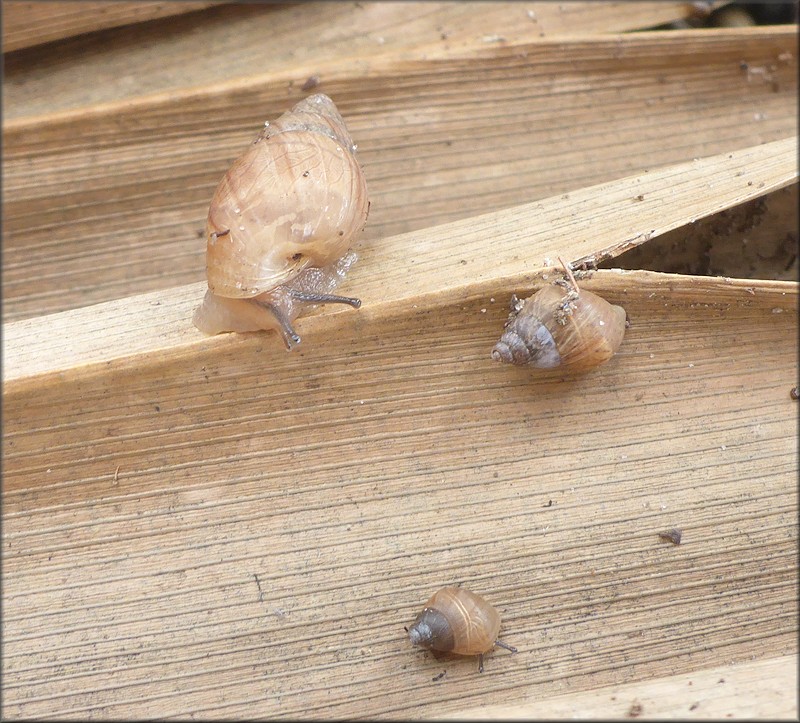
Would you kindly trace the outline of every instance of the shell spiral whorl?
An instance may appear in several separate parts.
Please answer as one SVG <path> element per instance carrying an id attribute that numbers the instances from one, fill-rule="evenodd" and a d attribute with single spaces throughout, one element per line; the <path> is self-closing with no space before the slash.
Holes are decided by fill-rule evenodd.
<path id="1" fill-rule="evenodd" d="M 554 283 L 544 287 L 524 302 L 512 298 L 512 309 L 500 339 L 492 349 L 492 359 L 520 366 L 529 366 L 544 369 L 567 367 L 577 370 L 586 370 L 604 363 L 613 357 L 622 343 L 628 317 L 622 307 L 611 304 L 594 293 L 579 289 L 576 284 L 569 288 Z"/>

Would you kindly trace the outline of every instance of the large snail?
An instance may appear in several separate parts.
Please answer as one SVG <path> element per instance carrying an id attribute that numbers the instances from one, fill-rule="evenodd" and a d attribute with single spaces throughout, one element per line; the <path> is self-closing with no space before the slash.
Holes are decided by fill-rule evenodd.
<path id="1" fill-rule="evenodd" d="M 500 616 L 496 609 L 480 596 L 463 588 L 445 587 L 436 592 L 427 602 L 410 627 L 406 628 L 412 645 L 443 652 L 469 656 L 477 655 L 479 660 L 479 672 L 483 672 L 483 655 L 496 645 L 516 653 L 517 649 L 497 639 L 501 623 Z"/>
<path id="2" fill-rule="evenodd" d="M 360 300 L 331 294 L 357 256 L 347 250 L 366 222 L 369 206 L 364 175 L 355 156 L 355 146 L 333 101 L 322 93 L 305 98 L 273 123 L 268 123 L 250 147 L 236 160 L 220 182 L 212 198 L 206 224 L 207 249 L 206 258 L 208 290 L 192 321 L 205 334 L 276 329 L 281 333 L 288 350 L 301 341 L 291 324 L 305 305 L 317 303 L 344 303 L 359 308 Z"/>
<path id="3" fill-rule="evenodd" d="M 622 342 L 627 323 L 627 315 L 622 307 L 611 304 L 592 292 L 579 289 L 569 266 L 562 261 L 567 279 L 544 287 L 527 300 L 519 301 L 516 296 L 512 297 L 512 308 L 502 336 L 492 350 L 492 357 L 496 360 L 517 365 L 544 368 L 568 367 L 575 370 L 586 370 L 607 362 L 618 350 Z"/>

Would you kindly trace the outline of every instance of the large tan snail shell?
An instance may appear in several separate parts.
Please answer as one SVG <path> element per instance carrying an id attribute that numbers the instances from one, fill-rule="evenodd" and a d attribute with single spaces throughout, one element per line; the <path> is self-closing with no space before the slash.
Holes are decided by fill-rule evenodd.
<path id="1" fill-rule="evenodd" d="M 611 304 L 595 294 L 586 290 L 572 291 L 551 283 L 523 302 L 517 302 L 508 319 L 505 330 L 492 352 L 492 357 L 497 360 L 517 365 L 544 368 L 569 367 L 576 370 L 585 370 L 599 365 L 611 359 L 621 345 L 626 327 L 626 312 L 622 307 Z"/>
<path id="2" fill-rule="evenodd" d="M 273 123 L 268 123 L 257 139 L 232 165 L 216 189 L 211 202 L 206 225 L 208 291 L 202 307 L 195 313 L 194 324 L 207 333 L 277 328 L 292 334 L 290 322 L 300 310 L 297 302 L 341 301 L 343 297 L 311 298 L 328 295 L 356 257 L 341 265 L 354 238 L 366 223 L 369 205 L 364 175 L 355 156 L 355 146 L 333 101 L 321 93 L 304 99 Z M 286 296 L 279 287 L 289 287 L 305 274 L 303 298 L 295 294 L 288 310 L 279 304 Z M 306 273 L 310 269 L 321 270 L 317 275 Z M 263 302 L 242 304 L 242 300 Z M 312 281 L 322 281 L 318 289 Z"/>
<path id="3" fill-rule="evenodd" d="M 450 652 L 462 655 L 478 655 L 489 651 L 495 644 L 500 629 L 501 619 L 496 609 L 480 596 L 463 588 L 445 587 L 436 592 L 427 602 L 408 630 L 409 638 L 413 645 L 444 652 Z"/>

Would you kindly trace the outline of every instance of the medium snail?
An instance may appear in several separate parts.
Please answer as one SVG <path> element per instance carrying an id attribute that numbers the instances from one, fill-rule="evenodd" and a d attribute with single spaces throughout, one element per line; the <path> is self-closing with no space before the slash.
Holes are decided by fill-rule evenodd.
<path id="1" fill-rule="evenodd" d="M 627 324 L 627 315 L 622 307 L 611 304 L 595 294 L 579 288 L 569 267 L 562 261 L 567 279 L 544 287 L 527 300 L 519 301 L 516 296 L 512 296 L 512 308 L 502 336 L 492 350 L 492 359 L 516 365 L 543 368 L 569 367 L 575 370 L 586 370 L 606 362 L 619 350 Z"/>
<path id="2" fill-rule="evenodd" d="M 357 257 L 348 247 L 366 223 L 369 206 L 364 175 L 355 156 L 355 146 L 333 101 L 322 93 L 305 98 L 273 123 L 268 122 L 251 146 L 236 160 L 220 182 L 212 198 L 206 224 L 207 249 L 206 260 L 208 291 L 192 319 L 196 327 L 207 334 L 275 329 L 281 333 L 288 350 L 301 341 L 291 324 L 306 303 L 343 303 L 359 308 L 360 300 L 331 294 Z"/>
<path id="3" fill-rule="evenodd" d="M 477 655 L 479 660 L 479 672 L 483 672 L 483 655 L 496 645 L 516 653 L 517 649 L 497 639 L 501 623 L 500 616 L 496 609 L 480 596 L 463 588 L 445 587 L 436 592 L 427 602 L 410 627 L 406 628 L 412 645 L 438 651 L 470 656 Z"/>

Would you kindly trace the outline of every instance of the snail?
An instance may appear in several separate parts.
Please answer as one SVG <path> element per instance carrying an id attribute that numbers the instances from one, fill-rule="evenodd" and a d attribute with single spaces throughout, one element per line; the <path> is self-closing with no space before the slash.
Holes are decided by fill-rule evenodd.
<path id="1" fill-rule="evenodd" d="M 469 656 L 477 655 L 479 660 L 479 672 L 483 672 L 483 655 L 497 645 L 516 654 L 517 649 L 497 639 L 501 623 L 500 616 L 496 609 L 480 596 L 463 588 L 445 587 L 435 593 L 427 602 L 410 627 L 405 628 L 413 645 L 437 651 Z"/>
<path id="2" fill-rule="evenodd" d="M 567 281 L 558 281 L 541 289 L 529 299 L 520 302 L 516 296 L 512 297 L 510 314 L 501 337 L 492 350 L 492 358 L 506 363 L 547 369 L 559 367 L 569 367 L 576 370 L 586 370 L 607 362 L 619 350 L 627 324 L 627 314 L 622 307 L 611 304 L 596 294 L 580 289 L 568 265 L 559 258 L 565 270 Z"/>
<path id="3" fill-rule="evenodd" d="M 277 329 L 288 350 L 301 341 L 291 324 L 306 304 L 343 303 L 358 309 L 360 300 L 331 293 L 357 257 L 348 247 L 366 223 L 369 207 L 365 178 L 355 155 L 356 148 L 332 99 L 321 93 L 305 98 L 273 123 L 267 122 L 257 139 L 233 163 L 217 187 L 210 204 L 206 226 L 207 247 L 206 260 L 208 291 L 192 319 L 196 327 L 207 334 Z"/>

